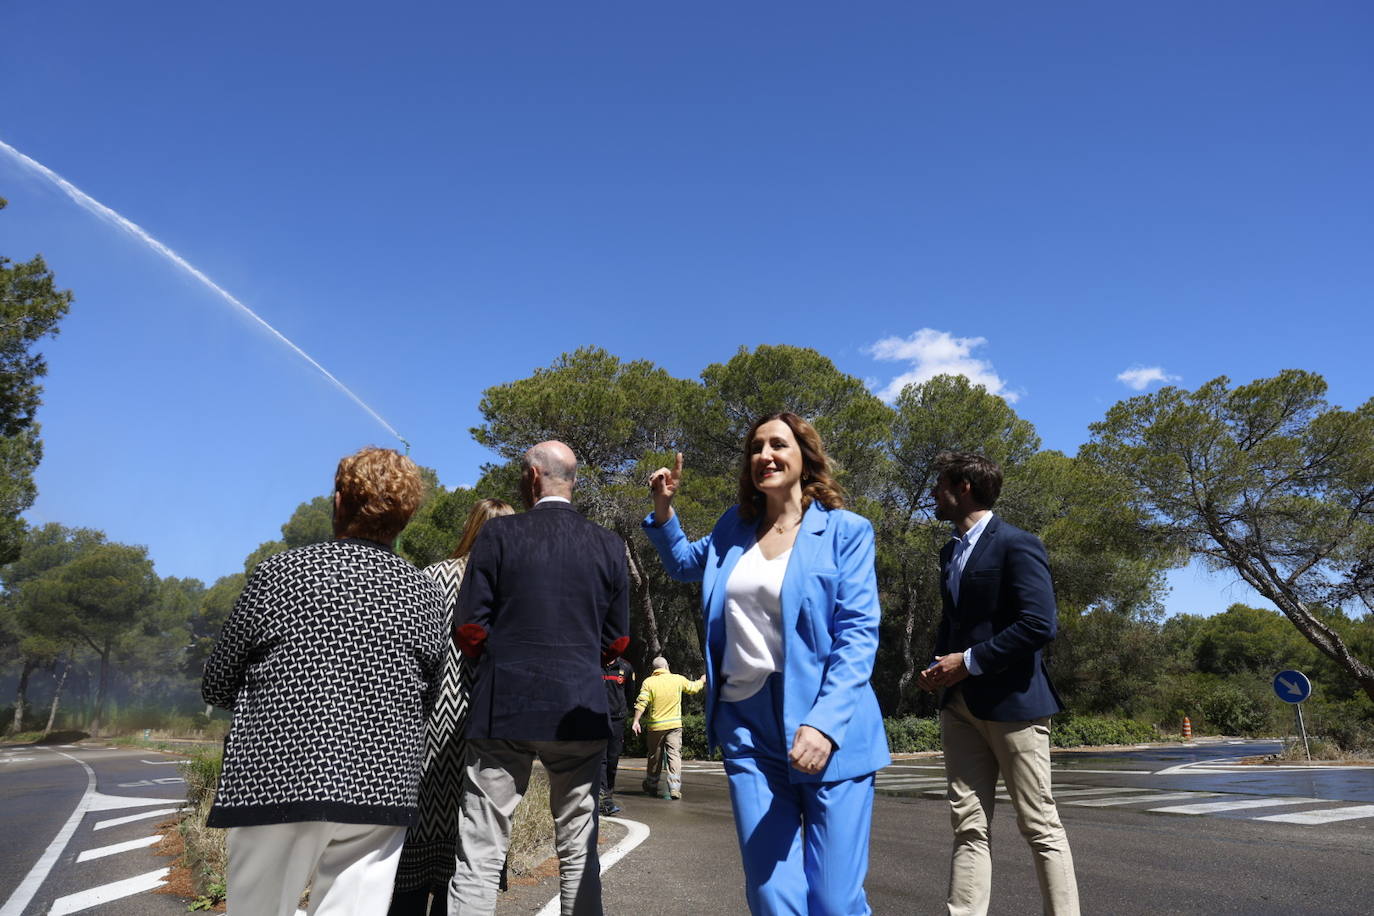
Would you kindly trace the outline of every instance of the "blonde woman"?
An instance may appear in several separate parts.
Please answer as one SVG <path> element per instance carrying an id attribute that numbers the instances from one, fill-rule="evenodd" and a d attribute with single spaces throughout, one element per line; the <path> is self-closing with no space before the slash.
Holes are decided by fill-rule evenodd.
<path id="1" fill-rule="evenodd" d="M 462 786 L 465 743 L 462 739 L 472 678 L 472 665 L 449 639 L 440 694 L 428 724 L 428 740 L 420 786 L 418 819 L 407 835 L 396 877 L 396 886 L 388 916 L 441 916 L 446 910 L 447 885 L 455 869 L 455 847 Z M 451 633 L 454 607 L 471 548 L 482 526 L 492 518 L 513 514 L 514 509 L 502 500 L 490 498 L 479 500 L 471 510 L 461 537 L 451 557 L 426 567 L 423 572 L 435 580 L 445 593 L 447 611 L 445 632 Z"/>

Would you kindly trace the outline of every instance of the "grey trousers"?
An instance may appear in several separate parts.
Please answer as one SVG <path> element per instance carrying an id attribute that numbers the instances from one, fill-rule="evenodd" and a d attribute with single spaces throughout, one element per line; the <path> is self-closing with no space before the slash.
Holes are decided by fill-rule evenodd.
<path id="1" fill-rule="evenodd" d="M 549 777 L 550 806 L 555 825 L 555 846 L 560 862 L 561 916 L 602 916 L 602 897 L 597 843 L 596 792 L 607 741 L 510 741 L 479 738 L 468 742 L 455 872 L 449 886 L 448 909 L 450 916 L 490 916 L 494 913 L 500 873 L 508 849 L 513 812 L 527 790 L 534 760 L 538 757 Z"/>
<path id="2" fill-rule="evenodd" d="M 992 868 L 989 830 L 996 801 L 996 783 L 1000 773 L 1016 813 L 1019 830 L 1030 846 L 1041 891 L 1043 912 L 1057 916 L 1079 916 L 1079 902 L 1072 854 L 1051 791 L 1049 718 L 1018 722 L 1002 722 L 979 719 L 970 712 L 960 690 L 951 690 L 941 711 L 941 735 L 946 765 L 951 820 L 955 835 L 947 910 L 951 916 L 981 916 L 989 910 Z"/>

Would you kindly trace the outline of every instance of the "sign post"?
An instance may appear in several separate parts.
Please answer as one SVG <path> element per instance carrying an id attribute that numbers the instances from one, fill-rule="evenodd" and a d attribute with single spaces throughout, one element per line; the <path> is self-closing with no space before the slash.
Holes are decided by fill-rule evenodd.
<path id="1" fill-rule="evenodd" d="M 1292 669 L 1278 672 L 1274 679 L 1273 686 L 1276 694 L 1280 700 L 1294 705 L 1299 731 L 1303 741 L 1306 758 L 1310 764 L 1310 751 L 1301 709 L 1302 702 L 1309 698 L 1312 692 L 1311 681 L 1302 673 Z"/>

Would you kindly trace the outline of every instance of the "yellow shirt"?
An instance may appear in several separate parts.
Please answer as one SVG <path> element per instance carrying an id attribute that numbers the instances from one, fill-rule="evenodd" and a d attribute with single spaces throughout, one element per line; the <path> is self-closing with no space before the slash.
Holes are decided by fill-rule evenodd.
<path id="1" fill-rule="evenodd" d="M 681 697 L 683 692 L 695 694 L 704 689 L 705 675 L 694 681 L 660 668 L 655 670 L 644 681 L 635 703 L 636 715 L 646 709 L 645 726 L 650 731 L 668 730 L 681 727 Z"/>

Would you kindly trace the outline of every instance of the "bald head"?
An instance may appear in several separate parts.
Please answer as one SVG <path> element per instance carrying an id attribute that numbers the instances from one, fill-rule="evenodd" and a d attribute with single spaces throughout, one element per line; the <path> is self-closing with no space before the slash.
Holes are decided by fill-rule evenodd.
<path id="1" fill-rule="evenodd" d="M 524 454 L 525 477 L 531 487 L 534 500 L 547 496 L 571 497 L 576 475 L 576 459 L 571 449 L 561 441 L 552 440 L 536 444 Z"/>

